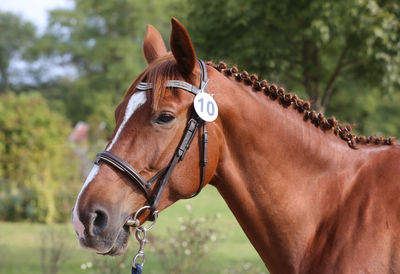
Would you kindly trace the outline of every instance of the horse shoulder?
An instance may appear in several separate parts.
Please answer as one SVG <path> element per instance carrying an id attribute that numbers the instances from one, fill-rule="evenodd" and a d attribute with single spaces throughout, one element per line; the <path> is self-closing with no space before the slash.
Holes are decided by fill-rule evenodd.
<path id="1" fill-rule="evenodd" d="M 398 199 L 400 192 L 400 146 L 379 150 L 371 151 L 365 159 L 363 164 L 359 167 L 351 183 L 352 187 L 348 189 L 334 211 L 322 219 L 317 229 L 304 261 L 301 266 L 301 272 L 306 273 L 383 273 L 395 268 L 399 273 L 400 263 L 400 242 L 397 237 L 400 233 L 400 199 Z"/>
<path id="2" fill-rule="evenodd" d="M 360 259 L 360 266 L 362 269 L 374 272 L 389 272 L 395 269 L 395 273 L 400 271 L 400 198 L 400 146 L 393 146 L 375 153 L 372 153 L 368 160 L 359 171 L 354 183 L 354 187 L 347 203 L 353 205 L 348 208 L 352 208 L 353 216 L 352 214 L 354 229 L 349 228 L 353 233 L 348 234 L 355 244 L 353 252 L 358 252 L 356 258 Z"/>
<path id="3" fill-rule="evenodd" d="M 355 200 L 357 196 L 362 196 L 364 200 L 363 202 L 366 209 L 369 208 L 377 214 L 379 212 L 388 217 L 397 219 L 399 228 L 400 228 L 400 214 L 398 214 L 400 209 L 400 199 L 398 199 L 400 192 L 400 146 L 393 146 L 383 150 L 371 153 L 366 161 L 362 166 L 354 180 L 352 192 L 352 196 Z"/>

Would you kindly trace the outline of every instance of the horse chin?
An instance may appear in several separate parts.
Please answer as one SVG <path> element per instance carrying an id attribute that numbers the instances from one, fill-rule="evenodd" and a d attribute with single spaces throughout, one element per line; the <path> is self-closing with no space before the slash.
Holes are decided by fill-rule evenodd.
<path id="1" fill-rule="evenodd" d="M 110 249 L 106 252 L 96 252 L 101 255 L 116 256 L 122 255 L 127 250 L 128 246 L 128 240 L 130 235 L 130 231 L 129 227 L 125 226 L 122 227 L 124 228 L 122 228 Z"/>

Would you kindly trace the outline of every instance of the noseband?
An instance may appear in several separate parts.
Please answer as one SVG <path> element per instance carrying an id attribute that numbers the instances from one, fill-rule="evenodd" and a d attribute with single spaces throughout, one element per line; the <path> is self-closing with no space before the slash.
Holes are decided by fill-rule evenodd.
<path id="1" fill-rule="evenodd" d="M 177 163 L 183 160 L 186 153 L 189 148 L 192 141 L 197 132 L 198 128 L 202 126 L 203 130 L 202 139 L 202 150 L 200 163 L 201 171 L 200 183 L 196 193 L 186 198 L 191 198 L 197 196 L 203 187 L 205 175 L 205 169 L 207 162 L 207 145 L 208 139 L 207 135 L 206 122 L 202 120 L 192 108 L 191 115 L 179 144 L 173 156 L 168 165 L 159 171 L 148 181 L 143 178 L 135 168 L 112 152 L 107 150 L 98 153 L 94 164 L 99 165 L 104 162 L 115 168 L 123 173 L 143 191 L 152 212 L 156 211 L 162 195 Z M 207 86 L 207 73 L 205 64 L 201 59 L 197 59 L 201 69 L 200 88 L 195 87 L 189 83 L 178 80 L 168 80 L 166 87 L 171 88 L 177 88 L 185 90 L 195 95 L 201 92 L 206 92 Z M 152 89 L 152 84 L 150 83 L 141 82 L 136 88 L 138 90 L 144 91 Z M 151 187 L 160 178 L 157 189 L 152 194 Z"/>

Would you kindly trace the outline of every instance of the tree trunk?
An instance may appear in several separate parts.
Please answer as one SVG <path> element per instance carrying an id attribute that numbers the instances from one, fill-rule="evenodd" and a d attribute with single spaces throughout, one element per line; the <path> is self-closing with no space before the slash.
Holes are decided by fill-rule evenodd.
<path id="1" fill-rule="evenodd" d="M 2 67 L 4 66 L 0 67 L 0 94 L 5 92 L 8 87 L 8 78 L 7 67 Z"/>

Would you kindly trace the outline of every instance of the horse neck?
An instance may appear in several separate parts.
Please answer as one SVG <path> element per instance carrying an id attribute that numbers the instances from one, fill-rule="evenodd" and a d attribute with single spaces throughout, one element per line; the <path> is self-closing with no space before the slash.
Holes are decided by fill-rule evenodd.
<path id="1" fill-rule="evenodd" d="M 354 175 L 356 167 L 361 165 L 362 159 L 360 151 L 357 159 L 355 150 L 350 149 L 346 143 L 329 132 L 324 132 L 310 123 L 303 121 L 302 116 L 291 107 L 286 108 L 273 101 L 260 92 L 255 92 L 249 87 L 228 78 L 218 80 L 223 83 L 214 96 L 219 104 L 221 125 L 224 137 L 220 158 L 220 163 L 212 182 L 217 188 L 238 220 L 246 234 L 257 250 L 270 270 L 283 273 L 296 272 L 307 248 L 307 243 L 312 239 L 319 221 L 334 208 Z M 332 174 L 337 174 L 336 178 L 332 179 Z M 332 192 L 337 194 L 327 195 Z"/>

